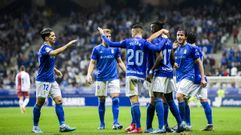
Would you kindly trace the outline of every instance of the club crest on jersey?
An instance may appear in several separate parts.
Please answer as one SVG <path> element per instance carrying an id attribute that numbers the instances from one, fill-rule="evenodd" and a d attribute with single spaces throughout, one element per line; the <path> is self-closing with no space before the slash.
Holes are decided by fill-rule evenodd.
<path id="1" fill-rule="evenodd" d="M 184 51 L 184 54 L 188 53 L 187 52 L 186 48 Z"/>
<path id="2" fill-rule="evenodd" d="M 114 49 L 112 47 L 111 52 L 113 55 L 114 53 Z"/>

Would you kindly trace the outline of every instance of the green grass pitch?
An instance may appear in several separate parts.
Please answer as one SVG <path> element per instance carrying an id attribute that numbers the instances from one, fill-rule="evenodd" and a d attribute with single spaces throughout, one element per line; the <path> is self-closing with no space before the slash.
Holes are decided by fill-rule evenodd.
<path id="1" fill-rule="evenodd" d="M 202 108 L 191 108 L 191 119 L 193 128 L 193 132 L 185 132 L 180 134 L 185 135 L 241 135 L 241 108 L 213 108 L 214 132 L 204 132 L 199 129 L 206 127 L 206 121 L 204 113 Z M 81 135 L 120 135 L 125 134 L 124 129 L 120 130 L 112 130 L 112 116 L 111 107 L 107 107 L 105 117 L 106 129 L 101 131 L 97 130 L 99 123 L 98 115 L 97 111 L 97 107 L 65 107 L 65 113 L 66 123 L 72 126 L 77 128 L 77 130 L 73 132 L 69 133 L 64 133 L 62 134 Z M 26 113 L 22 114 L 18 108 L 0 108 L 0 135 L 8 135 L 12 134 L 19 135 L 26 135 L 31 134 L 32 124 L 32 107 L 28 107 Z M 60 135 L 58 123 L 56 114 L 55 113 L 54 107 L 43 107 L 42 109 L 40 121 L 39 125 L 42 130 L 45 134 Z M 124 128 L 128 126 L 131 120 L 130 111 L 130 107 L 120 107 L 120 112 L 119 119 L 120 123 L 124 125 Z M 145 127 L 146 108 L 141 106 L 141 120 L 143 131 Z M 172 115 L 169 110 L 169 125 L 173 126 L 175 125 L 175 121 Z M 157 129 L 157 121 L 156 116 L 153 122 L 153 127 Z M 168 133 L 169 135 L 174 133 Z"/>

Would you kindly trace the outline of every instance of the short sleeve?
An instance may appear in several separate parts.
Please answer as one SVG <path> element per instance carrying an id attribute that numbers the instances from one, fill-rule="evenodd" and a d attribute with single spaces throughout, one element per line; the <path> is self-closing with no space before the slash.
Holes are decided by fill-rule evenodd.
<path id="1" fill-rule="evenodd" d="M 120 49 L 118 48 L 116 48 L 116 56 L 115 54 L 116 59 L 121 57 Z"/>
<path id="2" fill-rule="evenodd" d="M 42 48 L 41 53 L 41 54 L 46 55 L 48 55 L 50 51 L 54 50 L 50 47 L 51 46 L 46 45 Z"/>
<path id="3" fill-rule="evenodd" d="M 97 60 L 97 58 L 98 52 L 96 48 L 95 48 L 92 50 L 91 59 L 96 60 Z"/>
<path id="4" fill-rule="evenodd" d="M 193 47 L 192 50 L 192 55 L 194 59 L 195 60 L 199 58 L 200 58 L 201 55 L 198 47 Z"/>

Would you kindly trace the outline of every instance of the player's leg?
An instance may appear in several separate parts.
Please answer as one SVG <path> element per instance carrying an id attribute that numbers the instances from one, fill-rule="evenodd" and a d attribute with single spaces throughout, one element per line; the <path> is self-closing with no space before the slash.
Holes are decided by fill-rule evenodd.
<path id="1" fill-rule="evenodd" d="M 169 108 L 167 101 L 164 95 L 162 97 L 163 104 L 164 114 L 164 125 L 166 129 L 168 129 L 167 133 L 168 132 L 169 132 L 168 118 Z"/>
<path id="2" fill-rule="evenodd" d="M 177 127 L 176 132 L 177 132 L 179 133 L 184 131 L 184 124 L 182 123 L 182 119 L 180 115 L 179 111 L 176 104 L 175 103 L 173 97 L 173 93 L 171 92 L 166 94 L 165 93 L 165 97 L 170 108 L 171 112 L 175 118 L 177 123 Z"/>
<path id="3" fill-rule="evenodd" d="M 26 107 L 29 102 L 29 92 L 24 92 L 24 96 L 25 98 L 23 102 L 23 111 L 25 112 L 26 111 Z"/>
<path id="4" fill-rule="evenodd" d="M 23 108 L 23 102 L 24 96 L 23 98 L 22 92 L 18 92 L 19 103 L 19 107 L 21 112 L 24 113 Z"/>
<path id="5" fill-rule="evenodd" d="M 208 102 L 207 94 L 207 90 L 206 88 L 202 88 L 200 92 L 200 96 L 199 94 L 201 104 L 202 104 L 205 114 L 208 124 L 207 125 L 204 129 L 201 130 L 205 131 L 212 131 L 213 129 L 212 113 L 212 109 L 209 103 Z"/>
<path id="6" fill-rule="evenodd" d="M 155 112 L 155 108 L 154 95 L 152 96 L 150 96 L 150 103 L 147 103 L 146 118 L 146 128 L 144 132 L 147 133 L 153 132 L 153 129 L 152 124 Z"/>
<path id="7" fill-rule="evenodd" d="M 190 116 L 190 107 L 188 103 L 189 97 L 184 97 L 185 103 L 185 120 L 186 126 L 185 127 L 185 131 L 192 131 L 191 121 Z"/>
<path id="8" fill-rule="evenodd" d="M 140 106 L 138 97 L 139 93 L 139 89 L 140 91 L 141 89 L 143 81 L 137 78 L 127 77 L 126 80 L 126 96 L 129 96 L 131 104 L 131 108 L 132 120 L 136 124 L 132 124 L 125 130 L 129 133 L 142 133 L 140 118 L 141 117 Z"/>
<path id="9" fill-rule="evenodd" d="M 150 101 L 151 102 L 147 103 L 146 116 L 146 128 L 144 132 L 144 133 L 148 133 L 153 132 L 153 129 L 152 124 L 155 112 L 155 108 L 154 97 L 152 90 L 152 85 L 154 84 L 147 81 L 144 81 L 144 86 L 147 91 L 148 89 L 150 100 Z"/>
<path id="10" fill-rule="evenodd" d="M 98 96 L 98 115 L 99 113 L 100 124 L 98 128 L 97 129 L 101 130 L 105 129 L 105 124 L 104 120 L 105 112 L 105 105 L 107 93 L 107 87 L 106 83 L 108 82 L 104 81 L 96 81 L 96 90 L 95 95 Z"/>
<path id="11" fill-rule="evenodd" d="M 141 126 L 141 122 L 140 120 L 141 116 L 140 107 L 139 100 L 137 95 L 133 95 L 135 96 L 130 96 L 131 105 L 131 109 L 133 114 L 133 116 L 136 126 L 136 128 L 131 131 L 127 132 L 130 133 L 141 133 L 142 131 Z"/>
<path id="12" fill-rule="evenodd" d="M 75 130 L 76 129 L 69 126 L 66 123 L 65 125 L 65 121 L 63 105 L 61 92 L 59 86 L 57 82 L 53 82 L 55 83 L 51 83 L 50 94 L 50 95 L 53 99 L 55 103 L 55 111 L 57 115 L 60 127 L 59 131 L 62 132 L 70 132 Z"/>
<path id="13" fill-rule="evenodd" d="M 181 80 L 177 85 L 177 90 L 176 97 L 178 101 L 180 115 L 182 119 L 182 121 L 185 121 L 185 110 L 186 104 L 184 98 L 186 96 L 187 96 L 191 88 L 191 86 L 193 83 L 192 81 L 184 79 L 185 80 Z"/>
<path id="14" fill-rule="evenodd" d="M 37 133 L 42 133 L 42 132 L 38 126 L 39 120 L 41 113 L 41 109 L 45 102 L 45 100 L 48 96 L 51 85 L 50 83 L 46 82 L 36 82 L 36 104 L 34 105 L 33 112 L 33 125 L 34 123 L 33 127 L 32 132 Z"/>
<path id="15" fill-rule="evenodd" d="M 121 129 L 124 127 L 120 124 L 119 124 L 118 120 L 119 114 L 119 104 L 120 100 L 119 102 L 120 89 L 120 85 L 119 80 L 113 80 L 109 82 L 108 81 L 107 87 L 111 94 L 112 100 L 112 108 L 113 120 L 113 124 L 112 129 L 116 130 L 117 129 Z"/>

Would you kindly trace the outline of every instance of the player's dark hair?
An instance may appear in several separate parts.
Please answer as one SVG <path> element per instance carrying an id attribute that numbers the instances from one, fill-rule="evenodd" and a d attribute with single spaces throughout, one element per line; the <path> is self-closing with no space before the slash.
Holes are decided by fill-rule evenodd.
<path id="1" fill-rule="evenodd" d="M 143 27 L 140 23 L 136 23 L 132 25 L 131 28 L 133 29 L 137 29 L 138 28 L 143 29 Z"/>
<path id="2" fill-rule="evenodd" d="M 23 65 L 20 66 L 20 71 L 25 71 L 25 66 Z"/>
<path id="3" fill-rule="evenodd" d="M 178 28 L 177 26 L 177 31 L 183 31 L 186 37 L 188 34 L 185 28 L 183 27 L 185 26 L 179 26 Z"/>
<path id="4" fill-rule="evenodd" d="M 195 34 L 191 32 L 190 31 L 187 35 L 187 42 L 192 44 L 196 42 L 196 34 Z"/>
<path id="5" fill-rule="evenodd" d="M 46 39 L 44 38 L 49 36 L 52 31 L 53 33 L 53 30 L 52 29 L 47 27 L 48 28 L 43 28 L 40 32 L 40 34 L 43 40 L 44 40 Z"/>
<path id="6" fill-rule="evenodd" d="M 150 24 L 158 26 L 159 30 L 163 28 L 164 25 L 165 24 L 158 21 L 154 21 L 156 22 L 153 22 Z"/>

